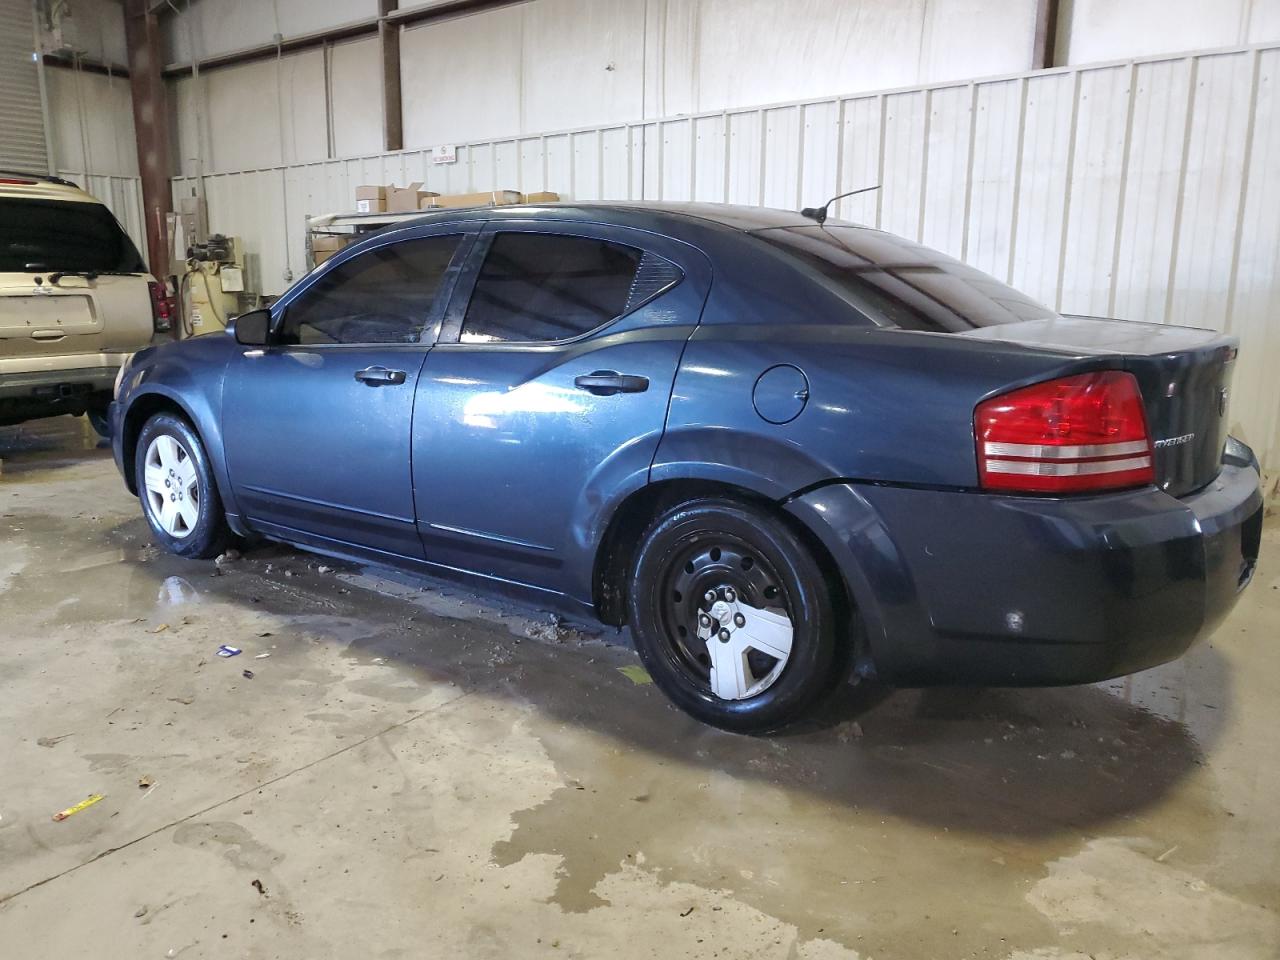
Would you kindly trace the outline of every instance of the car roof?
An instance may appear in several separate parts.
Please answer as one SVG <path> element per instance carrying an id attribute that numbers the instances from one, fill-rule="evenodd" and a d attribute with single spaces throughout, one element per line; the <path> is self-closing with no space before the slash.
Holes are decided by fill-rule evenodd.
<path id="1" fill-rule="evenodd" d="M 414 222 L 431 223 L 455 220 L 526 221 L 534 219 L 600 222 L 660 231 L 669 226 L 689 226 L 700 221 L 701 225 L 718 227 L 742 233 L 765 229 L 788 227 L 816 226 L 816 222 L 793 211 L 726 204 L 689 202 L 603 201 L 571 202 L 455 208 L 429 212 Z"/>
<path id="2" fill-rule="evenodd" d="M 0 170 L 0 197 L 57 200 L 72 202 L 82 202 L 99 203 L 101 202 L 70 181 L 55 177 L 19 171 Z"/>

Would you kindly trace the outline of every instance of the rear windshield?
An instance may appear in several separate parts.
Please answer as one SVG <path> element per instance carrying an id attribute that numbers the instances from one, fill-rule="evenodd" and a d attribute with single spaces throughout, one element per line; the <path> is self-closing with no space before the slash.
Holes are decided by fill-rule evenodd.
<path id="1" fill-rule="evenodd" d="M 146 269 L 135 247 L 108 209 L 100 203 L 78 202 L 21 198 L 0 198 L 0 272 L 30 272 L 65 271 L 111 273 L 143 273 Z"/>
<path id="2" fill-rule="evenodd" d="M 830 225 L 820 227 L 815 225 L 762 230 L 752 234 L 798 260 L 830 288 L 877 324 L 932 332 L 962 332 L 974 328 L 1056 316 L 1055 312 L 986 274 L 931 249 L 883 232 L 862 227 Z"/>

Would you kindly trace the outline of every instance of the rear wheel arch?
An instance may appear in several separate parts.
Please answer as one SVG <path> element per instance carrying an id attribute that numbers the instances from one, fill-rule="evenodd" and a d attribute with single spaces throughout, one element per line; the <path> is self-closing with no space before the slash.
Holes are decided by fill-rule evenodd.
<path id="1" fill-rule="evenodd" d="M 626 623 L 628 579 L 641 538 L 654 520 L 678 504 L 701 499 L 726 499 L 767 511 L 789 526 L 800 538 L 825 573 L 839 623 L 851 634 L 856 622 L 856 607 L 851 590 L 826 545 L 796 517 L 779 507 L 776 501 L 748 488 L 716 481 L 689 478 L 660 481 L 643 486 L 623 500 L 614 511 L 596 551 L 592 586 L 593 600 L 598 617 L 607 624 L 621 626 Z"/>

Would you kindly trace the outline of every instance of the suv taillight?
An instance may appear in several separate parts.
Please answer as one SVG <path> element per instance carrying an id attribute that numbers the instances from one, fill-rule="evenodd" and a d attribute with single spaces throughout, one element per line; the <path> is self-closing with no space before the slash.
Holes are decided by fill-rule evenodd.
<path id="1" fill-rule="evenodd" d="M 174 308 L 174 299 L 169 295 L 165 283 L 154 281 L 149 281 L 149 286 L 153 315 L 153 325 L 156 332 L 166 332 L 171 331 Z"/>
<path id="2" fill-rule="evenodd" d="M 1056 379 L 1016 390 L 980 403 L 975 412 L 975 431 L 980 484 L 984 489 L 1038 493 L 1091 492 L 1144 485 L 1154 482 L 1153 453 L 1140 391 L 1133 375 L 1119 371 L 1104 371 Z"/>

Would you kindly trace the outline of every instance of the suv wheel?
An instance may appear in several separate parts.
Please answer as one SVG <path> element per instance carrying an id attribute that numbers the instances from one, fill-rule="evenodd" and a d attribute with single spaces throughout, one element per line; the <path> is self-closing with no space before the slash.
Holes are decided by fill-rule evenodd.
<path id="1" fill-rule="evenodd" d="M 810 711 L 835 684 L 841 664 L 833 604 L 827 583 L 811 552 L 784 521 L 772 513 L 729 500 L 709 499 L 680 504 L 658 519 L 645 534 L 637 554 L 628 595 L 630 621 L 639 654 L 656 682 L 677 705 L 706 723 L 743 733 L 762 733 L 784 726 Z"/>
<path id="2" fill-rule="evenodd" d="M 103 439 L 110 439 L 111 435 L 110 419 L 107 406 L 99 404 L 94 404 L 87 409 L 85 414 L 94 431 Z"/>
<path id="3" fill-rule="evenodd" d="M 146 422 L 139 436 L 135 458 L 135 477 L 144 514 L 158 543 L 174 554 L 190 558 L 211 558 L 224 551 L 230 536 L 205 449 L 198 436 L 186 420 L 171 414 L 158 414 Z"/>

